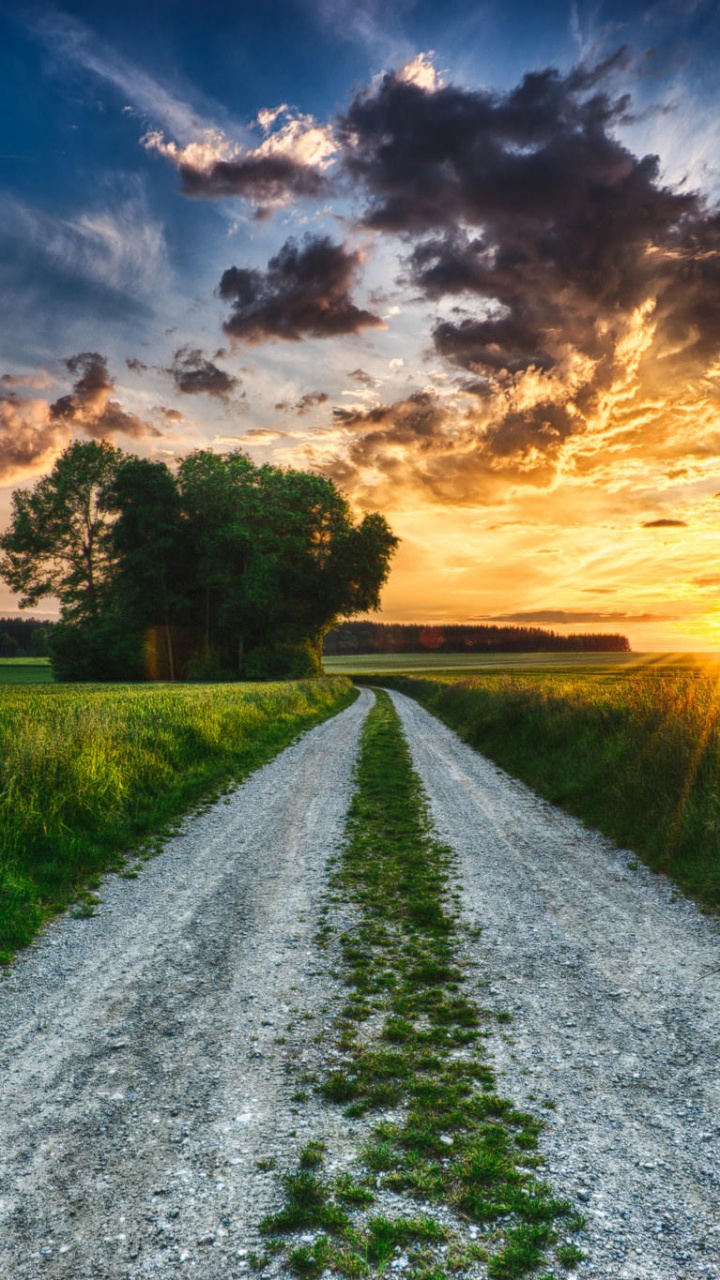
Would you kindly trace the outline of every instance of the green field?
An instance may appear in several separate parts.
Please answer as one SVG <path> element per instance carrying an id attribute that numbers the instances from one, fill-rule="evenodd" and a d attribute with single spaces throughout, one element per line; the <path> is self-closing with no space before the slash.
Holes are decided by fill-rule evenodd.
<path id="1" fill-rule="evenodd" d="M 198 802 L 251 772 L 286 746 L 300 732 L 341 709 L 355 697 L 349 681 L 341 678 L 259 685 L 6 685 L 0 688 L 0 959 L 31 939 L 45 919 L 85 893 L 84 910 L 92 911 L 86 890 L 97 885 L 102 871 L 121 868 L 127 856 Z"/>
<path id="2" fill-rule="evenodd" d="M 54 682 L 49 658 L 2 658 L 0 662 L 0 685 L 7 684 L 44 684 Z"/>
<path id="3" fill-rule="evenodd" d="M 476 673 L 507 671 L 529 671 L 541 673 L 611 672 L 642 667 L 660 667 L 687 670 L 720 662 L 720 654 L 666 653 L 526 653 L 470 654 L 432 653 L 428 652 L 333 656 L 323 658 L 326 673 L 364 676 L 403 673 L 412 674 L 428 672 L 435 676 L 444 673 L 469 675 Z"/>
<path id="4" fill-rule="evenodd" d="M 514 673 L 498 670 L 468 677 L 453 675 L 412 676 L 386 675 L 382 682 L 414 697 L 478 749 L 551 802 L 560 805 L 641 857 L 653 870 L 666 872 L 687 892 L 712 909 L 720 908 L 720 668 L 715 664 L 633 664 L 597 671 Z"/>

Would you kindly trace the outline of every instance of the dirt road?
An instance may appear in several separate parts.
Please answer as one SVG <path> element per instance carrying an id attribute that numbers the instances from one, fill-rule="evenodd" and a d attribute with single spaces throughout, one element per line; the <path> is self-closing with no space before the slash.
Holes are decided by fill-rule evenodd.
<path id="1" fill-rule="evenodd" d="M 297 1095 L 299 1074 L 318 1065 L 328 1051 L 326 1034 L 339 993 L 312 944 L 329 858 L 342 837 L 361 725 L 373 698 L 366 690 L 351 708 L 308 734 L 203 816 L 193 818 L 136 880 L 109 877 L 95 918 L 58 920 L 0 984 L 0 1277 L 4 1280 L 170 1280 L 175 1274 L 205 1280 L 237 1280 L 246 1275 L 261 1216 L 278 1202 L 273 1163 L 288 1168 L 306 1137 L 326 1137 L 330 1172 L 356 1157 L 362 1130 L 334 1107 Z M 720 1184 L 720 930 L 665 883 L 500 772 L 411 701 L 393 693 L 440 835 L 456 849 L 466 919 L 484 930 L 467 947 L 482 1002 L 515 1015 L 488 1040 L 503 1094 L 548 1117 L 541 1147 L 549 1181 L 588 1213 L 588 1258 L 578 1273 L 589 1280 L 718 1280 Z"/>
<path id="2" fill-rule="evenodd" d="M 313 730 L 204 815 L 192 819 L 135 881 L 110 876 L 102 891 L 103 905 L 91 920 L 65 918 L 54 924 L 0 985 L 0 1277 L 4 1280 L 83 1280 L 186 1275 L 217 1280 L 244 1275 L 260 1218 L 275 1197 L 274 1174 L 257 1169 L 257 1162 L 294 1157 L 306 1128 L 315 1138 L 324 1131 L 339 1153 L 352 1137 L 347 1120 L 311 1100 L 296 1106 L 297 1077 L 283 1071 L 289 1057 L 299 1063 L 322 1051 L 311 1042 L 323 1023 L 323 1008 L 335 993 L 329 978 L 318 975 L 312 937 L 328 856 L 341 840 L 360 728 L 373 696 L 365 691 L 347 711 Z"/>
<path id="3" fill-rule="evenodd" d="M 589 1221 L 588 1261 L 578 1273 L 596 1280 L 698 1280 L 720 1274 L 720 929 L 672 891 L 671 886 L 571 818 L 543 802 L 475 752 L 410 699 L 393 694 L 440 835 L 459 855 L 466 918 L 484 930 L 473 950 L 479 980 L 488 980 L 485 1001 L 514 1014 L 507 1038 L 491 1041 L 501 1090 L 535 1109 L 543 1099 L 555 1104 L 543 1142 L 549 1180 L 579 1202 Z"/>

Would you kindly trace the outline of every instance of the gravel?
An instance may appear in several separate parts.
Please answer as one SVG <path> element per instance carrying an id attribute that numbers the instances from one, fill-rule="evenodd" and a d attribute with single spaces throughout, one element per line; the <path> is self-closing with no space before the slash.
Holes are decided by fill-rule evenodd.
<path id="1" fill-rule="evenodd" d="M 720 1080 L 720 927 L 679 895 L 665 878 L 653 875 L 630 855 L 542 800 L 469 747 L 412 700 L 392 692 L 439 834 L 457 853 L 466 920 L 483 929 L 479 940 L 468 944 L 468 958 L 476 963 L 480 1003 L 512 1013 L 514 1022 L 488 1040 L 499 1075 L 500 1091 L 537 1112 L 543 1100 L 553 1104 L 541 1142 L 546 1178 L 558 1192 L 572 1198 L 589 1220 L 582 1244 L 589 1257 L 577 1273 L 593 1280 L 697 1280 L 720 1277 Z"/>
<path id="2" fill-rule="evenodd" d="M 108 876 L 97 914 L 86 920 L 67 916 L 51 925 L 0 984 L 0 1275 L 8 1280 L 108 1280 L 191 1275 L 198 1280 L 226 1280 L 248 1274 L 247 1252 L 258 1246 L 257 1223 L 278 1201 L 276 1175 L 257 1161 L 290 1167 L 306 1137 L 325 1138 L 332 1152 L 331 1171 L 352 1158 L 356 1128 L 336 1109 L 294 1098 L 300 1072 L 317 1068 L 337 991 L 332 977 L 319 970 L 313 939 L 329 858 L 341 842 L 360 730 L 373 696 L 365 690 L 349 709 L 309 732 L 207 813 L 191 818 L 135 880 Z"/>
<path id="3" fill-rule="evenodd" d="M 206 813 L 192 818 L 135 880 L 107 877 L 97 915 L 56 921 L 0 982 L 0 1276 L 9 1280 L 171 1280 L 239 1280 L 249 1274 L 248 1253 L 261 1247 L 256 1225 L 279 1201 L 276 1171 L 294 1167 L 299 1149 L 309 1137 L 328 1142 L 327 1172 L 353 1167 L 365 1127 L 313 1097 L 295 1098 L 302 1073 L 318 1070 L 332 1053 L 332 1021 L 342 990 L 312 944 L 331 857 L 341 843 L 360 732 L 373 695 L 365 690 L 351 708 L 310 732 Z M 438 831 L 456 851 L 465 918 L 483 931 L 465 944 L 481 1004 L 514 1014 L 489 1040 L 501 1091 L 548 1120 L 540 1143 L 546 1178 L 586 1214 L 584 1280 L 720 1280 L 720 1106 L 720 927 L 627 854 L 539 798 L 467 746 L 414 702 L 393 692 Z M 342 929 L 352 912 L 337 905 L 332 918 Z"/>

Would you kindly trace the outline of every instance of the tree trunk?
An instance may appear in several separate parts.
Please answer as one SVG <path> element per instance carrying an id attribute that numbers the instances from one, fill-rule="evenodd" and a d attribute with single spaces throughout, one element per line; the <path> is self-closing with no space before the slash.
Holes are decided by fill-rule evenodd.
<path id="1" fill-rule="evenodd" d="M 166 616 L 165 625 L 166 643 L 167 647 L 170 679 L 171 683 L 175 681 L 174 656 L 173 650 L 171 630 L 169 623 Z"/>

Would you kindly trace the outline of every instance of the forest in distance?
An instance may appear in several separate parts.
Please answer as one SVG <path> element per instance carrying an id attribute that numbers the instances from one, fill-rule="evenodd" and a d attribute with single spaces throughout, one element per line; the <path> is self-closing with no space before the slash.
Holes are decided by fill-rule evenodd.
<path id="1" fill-rule="evenodd" d="M 325 635 L 323 650 L 324 656 L 338 656 L 352 654 L 419 653 L 469 653 L 596 652 L 631 652 L 631 644 L 625 635 L 613 633 L 583 633 L 564 635 L 538 627 L 461 624 L 399 624 L 368 621 L 349 621 L 333 628 Z"/>

